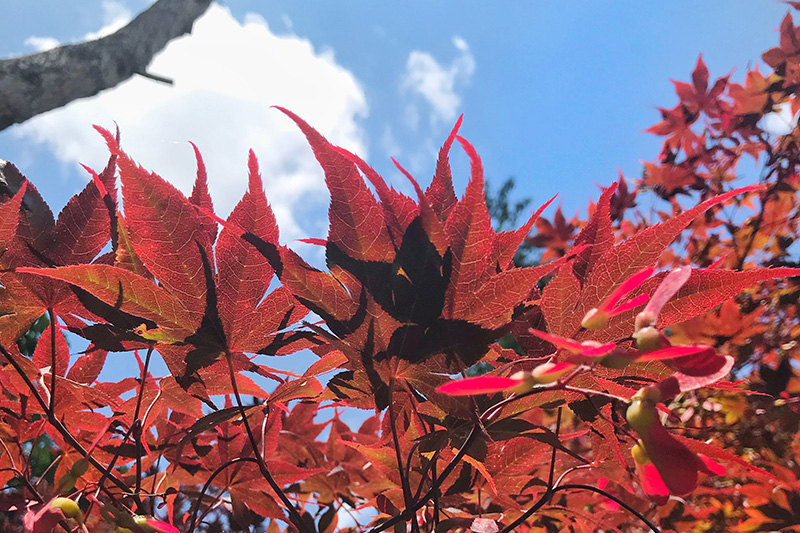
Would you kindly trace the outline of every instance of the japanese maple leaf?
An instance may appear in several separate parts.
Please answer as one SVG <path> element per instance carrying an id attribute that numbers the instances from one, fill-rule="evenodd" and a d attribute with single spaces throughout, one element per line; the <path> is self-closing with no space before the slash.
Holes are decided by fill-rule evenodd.
<path id="1" fill-rule="evenodd" d="M 667 193 L 693 185 L 699 180 L 696 175 L 691 169 L 681 165 L 665 164 L 644 162 L 644 171 L 643 182 L 651 186 L 663 187 Z"/>
<path id="2" fill-rule="evenodd" d="M 532 268 L 513 268 L 512 257 L 542 211 L 537 212 L 518 230 L 497 233 L 492 229 L 484 197 L 482 164 L 472 145 L 457 135 L 458 121 L 440 153 L 436 174 L 430 187 L 424 192 L 407 172 L 399 167 L 411 181 L 417 196 L 416 202 L 388 187 L 380 176 L 358 157 L 332 145 L 296 115 L 281 109 L 302 129 L 322 167 L 331 196 L 329 237 L 324 241 L 329 273 L 313 268 L 288 248 L 280 248 L 280 265 L 274 265 L 283 283 L 305 306 L 321 316 L 330 333 L 317 329 L 348 357 L 353 386 L 361 394 L 386 398 L 376 392 L 392 379 L 385 362 L 396 357 L 413 363 L 427 362 L 427 369 L 456 370 L 475 364 L 486 352 L 489 345 L 506 331 L 515 313 L 521 311 L 532 286 L 558 263 Z M 471 162 L 471 179 L 461 200 L 452 193 L 448 151 L 456 140 L 466 150 Z M 367 187 L 359 169 L 376 189 L 377 199 Z M 334 379 L 333 383 L 341 392 L 343 384 Z"/>
<path id="3" fill-rule="evenodd" d="M 7 346 L 28 330 L 32 323 L 49 309 L 58 314 L 81 313 L 82 306 L 69 286 L 62 282 L 22 273 L 25 267 L 50 267 L 63 265 L 86 264 L 103 260 L 98 255 L 111 237 L 110 223 L 106 206 L 95 182 L 91 181 L 66 204 L 56 220 L 37 190 L 11 163 L 3 162 L 0 168 L 0 194 L 13 196 L 2 205 L 3 222 L 0 231 L 0 249 L 4 250 L 0 259 L 0 343 Z M 116 157 L 112 156 L 98 180 L 108 191 L 114 191 Z"/>
<path id="4" fill-rule="evenodd" d="M 729 94 L 733 101 L 732 110 L 733 116 L 727 119 L 728 124 L 735 126 L 738 132 L 747 135 L 756 135 L 760 130 L 757 125 L 762 116 L 773 111 L 775 100 L 772 93 L 780 91 L 782 80 L 777 74 L 773 73 L 768 76 L 763 75 L 757 67 L 748 72 L 745 78 L 745 85 L 731 83 L 729 87 Z"/>
<path id="5" fill-rule="evenodd" d="M 205 169 L 198 151 L 198 176 L 192 196 L 188 198 L 159 176 L 140 167 L 120 148 L 116 139 L 105 130 L 99 129 L 119 164 L 125 210 L 125 226 L 132 253 L 158 282 L 118 265 L 80 265 L 43 269 L 18 269 L 48 279 L 65 281 L 92 295 L 101 303 L 92 307 L 93 314 L 105 320 L 108 327 L 120 327 L 141 341 L 159 344 L 170 371 L 184 386 L 195 382 L 198 369 L 213 365 L 220 354 L 262 353 L 273 355 L 286 353 L 288 344 L 309 337 L 286 330 L 308 312 L 282 287 L 266 294 L 274 272 L 264 255 L 241 239 L 242 232 L 277 250 L 278 228 L 264 193 L 255 155 L 250 153 L 248 190 L 229 216 L 215 247 L 216 223 L 211 216 L 213 207 L 207 192 Z M 237 370 L 250 368 L 247 360 L 237 356 Z"/>
<path id="6" fill-rule="evenodd" d="M 672 109 L 658 108 L 663 120 L 644 131 L 665 137 L 665 143 L 669 143 L 672 146 L 685 146 L 689 147 L 703 144 L 703 138 L 694 132 L 691 128 L 698 118 L 699 112 L 691 109 L 685 105 L 681 104 Z"/>
<path id="7" fill-rule="evenodd" d="M 562 212 L 561 206 L 556 211 L 552 222 L 544 218 L 537 219 L 535 226 L 537 231 L 535 235 L 528 237 L 528 241 L 534 246 L 546 249 L 541 259 L 545 261 L 565 255 L 569 247 L 568 243 L 573 239 L 576 228 L 575 222 L 567 222 Z"/>
<path id="8" fill-rule="evenodd" d="M 771 67 L 776 69 L 787 61 L 794 60 L 800 55 L 800 28 L 795 27 L 791 13 L 787 13 L 782 22 L 780 28 L 780 39 L 779 46 L 771 49 L 762 54 L 762 59 Z"/>
<path id="9" fill-rule="evenodd" d="M 725 89 L 728 81 L 729 76 L 717 79 L 713 86 L 709 89 L 708 85 L 709 77 L 709 73 L 701 54 L 698 58 L 696 66 L 692 73 L 692 84 L 673 80 L 677 94 L 680 98 L 682 103 L 696 112 L 703 112 L 712 117 L 716 117 L 718 113 L 717 105 L 718 99 Z"/>

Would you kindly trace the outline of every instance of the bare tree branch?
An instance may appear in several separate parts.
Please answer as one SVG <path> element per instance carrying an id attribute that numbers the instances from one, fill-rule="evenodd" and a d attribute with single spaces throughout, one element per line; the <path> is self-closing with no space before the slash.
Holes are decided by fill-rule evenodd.
<path id="1" fill-rule="evenodd" d="M 0 60 L 0 130 L 29 119 L 34 116 L 65 105 L 76 99 L 95 95 L 101 91 L 113 87 L 138 73 L 155 79 L 145 71 L 152 58 L 172 40 L 191 31 L 193 24 L 209 7 L 211 0 L 159 0 L 124 27 L 112 34 L 96 40 L 63 46 L 36 54 Z"/>

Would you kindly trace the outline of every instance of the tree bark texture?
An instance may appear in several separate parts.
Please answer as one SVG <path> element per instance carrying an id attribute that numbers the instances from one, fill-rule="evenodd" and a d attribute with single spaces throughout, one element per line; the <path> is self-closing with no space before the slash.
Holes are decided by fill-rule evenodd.
<path id="1" fill-rule="evenodd" d="M 211 0 L 160 0 L 141 13 L 127 25 L 111 35 L 96 40 L 67 45 L 39 53 L 13 58 L 0 60 L 0 130 L 29 119 L 34 116 L 65 105 L 76 99 L 95 95 L 101 91 L 115 86 L 136 74 L 146 75 L 146 68 L 154 56 L 172 40 L 191 31 L 194 23 L 209 7 Z"/>

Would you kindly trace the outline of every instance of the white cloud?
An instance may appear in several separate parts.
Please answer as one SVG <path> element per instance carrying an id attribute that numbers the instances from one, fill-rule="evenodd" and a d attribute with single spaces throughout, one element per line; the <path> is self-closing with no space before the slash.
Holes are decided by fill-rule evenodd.
<path id="1" fill-rule="evenodd" d="M 100 30 L 86 34 L 80 41 L 97 39 L 111 34 L 123 27 L 132 19 L 132 14 L 124 4 L 115 0 L 103 0 L 102 4 L 103 16 L 103 26 Z M 30 36 L 23 43 L 38 52 L 46 51 L 62 45 L 57 39 L 50 37 Z"/>
<path id="2" fill-rule="evenodd" d="M 31 36 L 24 41 L 24 45 L 33 48 L 37 52 L 41 52 L 49 50 L 60 46 L 60 42 L 56 39 L 52 37 L 47 37 Z"/>
<path id="3" fill-rule="evenodd" d="M 103 22 L 104 26 L 96 32 L 91 32 L 86 35 L 84 40 L 94 40 L 111 34 L 123 27 L 132 19 L 132 15 L 129 9 L 122 3 L 115 0 L 103 0 L 102 4 L 103 14 Z"/>
<path id="4" fill-rule="evenodd" d="M 82 162 L 99 169 L 107 158 L 107 151 L 91 124 L 99 124 L 111 130 L 117 122 L 121 128 L 123 149 L 148 169 L 152 169 L 188 193 L 193 183 L 195 170 L 193 153 L 187 141 L 194 140 L 203 154 L 208 169 L 211 192 L 218 212 L 228 214 L 245 190 L 247 179 L 247 150 L 253 147 L 259 159 L 267 193 L 282 229 L 282 241 L 303 236 L 325 236 L 327 197 L 321 170 L 300 131 L 286 116 L 269 106 L 281 105 L 297 113 L 332 141 L 366 157 L 366 141 L 358 119 L 367 115 L 366 96 L 356 77 L 336 63 L 332 51 L 316 52 L 309 41 L 293 36 L 275 36 L 261 17 L 249 16 L 240 24 L 226 8 L 213 3 L 208 12 L 196 22 L 192 35 L 174 41 L 152 62 L 149 71 L 175 80 L 173 87 L 136 77 L 111 90 L 35 118 L 15 128 L 16 135 L 47 144 L 59 160 L 72 164 Z"/>
<path id="5" fill-rule="evenodd" d="M 431 106 L 431 125 L 454 120 L 461 102 L 461 98 L 456 91 L 456 86 L 467 84 L 470 80 L 475 70 L 476 64 L 466 41 L 456 35 L 451 41 L 460 54 L 447 66 L 442 66 L 430 53 L 417 50 L 412 51 L 409 55 L 406 66 L 406 71 L 402 86 L 406 90 L 423 98 Z M 407 123 L 412 129 L 416 129 L 415 117 L 417 113 L 416 106 L 412 104 L 406 109 Z"/>

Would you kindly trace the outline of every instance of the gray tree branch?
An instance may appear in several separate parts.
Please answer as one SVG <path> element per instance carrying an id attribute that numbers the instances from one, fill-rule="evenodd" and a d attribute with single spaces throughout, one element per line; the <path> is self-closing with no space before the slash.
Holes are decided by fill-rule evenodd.
<path id="1" fill-rule="evenodd" d="M 127 25 L 111 35 L 96 40 L 62 46 L 44 52 L 13 58 L 0 60 L 0 130 L 29 119 L 34 116 L 65 105 L 76 99 L 95 95 L 101 91 L 115 86 L 136 74 L 159 78 L 145 72 L 152 58 L 172 40 L 191 31 L 194 23 L 209 7 L 211 0 L 159 0 Z"/>

